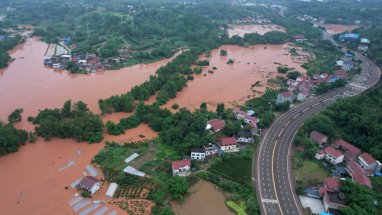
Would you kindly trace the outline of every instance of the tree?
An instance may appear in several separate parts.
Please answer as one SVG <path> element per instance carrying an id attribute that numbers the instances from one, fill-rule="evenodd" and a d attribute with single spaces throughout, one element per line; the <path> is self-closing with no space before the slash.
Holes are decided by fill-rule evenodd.
<path id="1" fill-rule="evenodd" d="M 25 144 L 28 139 L 28 134 L 26 131 L 17 129 L 11 124 L 4 125 L 0 122 L 0 155 L 4 155 L 10 153 L 18 151 L 18 150 L 20 146 L 21 145 Z"/>
<path id="2" fill-rule="evenodd" d="M 225 50 L 220 50 L 220 56 L 227 56 L 227 51 Z"/>
<path id="3" fill-rule="evenodd" d="M 200 106 L 200 109 L 203 110 L 207 110 L 207 104 L 204 102 L 202 102 Z"/>
<path id="4" fill-rule="evenodd" d="M 12 123 L 20 122 L 22 119 L 22 115 L 23 109 L 20 108 L 15 110 L 8 116 L 8 120 L 11 124 Z"/>
<path id="5" fill-rule="evenodd" d="M 71 100 L 67 100 L 64 104 L 62 109 L 61 112 L 64 118 L 65 117 L 70 117 L 71 113 L 71 111 L 72 105 Z"/>
<path id="6" fill-rule="evenodd" d="M 296 80 L 297 77 L 302 75 L 301 74 L 301 73 L 297 71 L 292 71 L 294 72 L 289 72 L 287 75 L 288 78 L 291 79 Z"/>
<path id="7" fill-rule="evenodd" d="M 225 107 L 224 103 L 220 103 L 217 105 L 217 109 L 216 110 L 217 114 L 220 118 L 224 118 L 225 114 Z"/>
<path id="8" fill-rule="evenodd" d="M 236 122 L 228 122 L 223 129 L 223 134 L 229 137 L 234 136 L 232 135 L 238 134 L 236 133 L 240 130 L 241 126 L 241 123 L 238 121 L 234 121 Z"/>
<path id="9" fill-rule="evenodd" d="M 177 176 L 173 176 L 175 177 L 171 177 L 168 181 L 169 188 L 169 192 L 170 194 L 172 199 L 183 201 L 184 199 L 184 195 L 187 194 L 189 187 L 189 185 L 186 178 Z"/>

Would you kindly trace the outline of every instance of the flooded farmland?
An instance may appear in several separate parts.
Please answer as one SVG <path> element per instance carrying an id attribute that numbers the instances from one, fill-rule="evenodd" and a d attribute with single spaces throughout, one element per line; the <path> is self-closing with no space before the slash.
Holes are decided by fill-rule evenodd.
<path id="1" fill-rule="evenodd" d="M 359 26 L 351 25 L 347 25 L 331 24 L 324 24 L 323 27 L 325 27 L 328 33 L 334 35 L 332 34 L 337 34 L 345 32 L 349 32 L 355 29 L 359 28 Z"/>
<path id="2" fill-rule="evenodd" d="M 208 214 L 231 215 L 235 215 L 228 208 L 225 204 L 225 198 L 222 192 L 217 189 L 215 185 L 209 182 L 204 181 L 200 181 L 190 189 L 191 195 L 186 198 L 184 203 L 182 204 L 176 202 L 172 202 L 172 206 L 175 213 L 179 215 L 195 215 Z"/>
<path id="3" fill-rule="evenodd" d="M 12 57 L 16 59 L 9 67 L 0 71 L 0 120 L 5 121 L 8 114 L 16 108 L 24 108 L 23 121 L 15 125 L 19 128 L 33 130 L 34 126 L 25 120 L 28 116 L 37 114 L 39 109 L 48 108 L 60 108 L 66 100 L 70 99 L 74 101 L 81 100 L 87 103 L 92 111 L 99 113 L 98 106 L 98 99 L 127 92 L 134 86 L 144 82 L 155 73 L 156 69 L 170 61 L 169 59 L 146 65 L 138 65 L 116 71 L 107 71 L 84 75 L 77 75 L 62 71 L 56 72 L 43 66 L 44 54 L 48 45 L 35 38 L 31 38 L 24 44 L 20 45 L 11 52 Z M 40 138 L 35 144 L 29 144 L 21 147 L 19 152 L 0 157 L 0 171 L 7 174 L 0 174 L 1 186 L 0 206 L 5 214 L 54 214 L 58 211 L 62 214 L 74 214 L 66 202 L 76 193 L 74 189 L 64 189 L 83 175 L 85 167 L 104 145 L 104 143 L 96 144 L 78 143 L 71 139 L 53 139 L 47 142 Z M 288 52 L 289 45 L 258 45 L 247 48 L 236 46 L 223 46 L 213 51 L 209 60 L 211 65 L 204 68 L 203 73 L 195 76 L 195 80 L 188 82 L 188 87 L 178 94 L 177 98 L 170 101 L 165 107 L 169 107 L 175 103 L 193 109 L 198 108 L 203 101 L 207 102 L 210 109 L 218 102 L 224 102 L 230 105 L 243 102 L 249 98 L 260 95 L 266 88 L 266 81 L 277 76 L 276 67 L 284 64 L 303 72 L 299 64 L 294 62 Z M 136 128 L 128 130 L 123 135 L 117 136 L 105 135 L 105 141 L 127 142 L 153 138 L 158 134 L 143 124 Z M 224 206 L 224 199 L 221 195 L 213 200 L 221 214 L 233 214 Z M 116 122 L 121 118 L 131 115 L 124 113 L 116 113 L 102 117 L 104 122 L 108 120 Z M 191 196 L 190 203 L 177 207 L 176 211 L 189 211 L 187 204 L 196 204 Z M 213 192 L 213 185 L 206 183 L 202 190 L 211 190 L 207 194 L 219 195 Z M 227 50 L 228 55 L 223 57 L 219 55 L 221 49 Z M 234 59 L 234 64 L 226 64 L 229 58 Z M 105 193 L 98 192 L 96 197 L 101 198 Z M 61 171 L 58 170 L 69 164 L 73 164 Z M 194 195 L 206 195 L 202 193 Z M 256 86 L 250 87 L 257 82 Z"/>
<path id="4" fill-rule="evenodd" d="M 172 105 L 176 103 L 181 107 L 186 107 L 192 110 L 199 108 L 201 102 L 206 102 L 210 110 L 214 110 L 217 103 L 223 102 L 229 107 L 243 103 L 251 98 L 261 96 L 266 90 L 268 80 L 277 76 L 277 66 L 284 65 L 294 68 L 298 71 L 305 73 L 305 69 L 301 67 L 300 63 L 295 62 L 289 54 L 290 45 L 286 44 L 284 45 L 257 45 L 246 48 L 246 47 L 235 46 L 229 45 L 213 50 L 210 58 L 208 58 L 210 65 L 204 68 L 203 74 L 198 75 L 194 75 L 195 79 L 187 83 L 187 87 L 177 94 L 177 97 L 169 101 L 164 107 L 170 109 Z M 220 50 L 227 50 L 227 56 L 220 56 Z M 234 64 L 227 64 L 228 59 L 234 59 Z"/>
<path id="5" fill-rule="evenodd" d="M 265 25 L 257 24 L 251 24 L 249 25 L 230 25 L 227 31 L 228 31 L 229 38 L 230 37 L 237 35 L 241 37 L 248 33 L 256 33 L 262 35 L 272 31 L 286 32 L 286 29 L 281 26 L 273 24 L 263 24 Z"/>

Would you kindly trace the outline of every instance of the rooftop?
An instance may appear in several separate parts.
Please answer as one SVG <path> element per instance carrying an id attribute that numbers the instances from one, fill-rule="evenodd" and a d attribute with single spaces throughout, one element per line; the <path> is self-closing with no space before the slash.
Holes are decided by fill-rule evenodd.
<path id="1" fill-rule="evenodd" d="M 172 169 L 180 169 L 182 167 L 189 166 L 191 165 L 191 161 L 186 159 L 182 159 L 184 160 L 173 161 L 172 164 Z"/>
<path id="2" fill-rule="evenodd" d="M 333 178 L 329 178 L 325 179 L 324 184 L 325 182 L 326 186 L 330 187 L 328 188 L 336 189 L 341 187 L 341 183 L 336 180 L 336 179 L 332 177 Z"/>
<path id="3" fill-rule="evenodd" d="M 203 148 L 193 148 L 192 147 L 191 152 L 198 153 L 205 153 L 205 149 Z"/>
<path id="4" fill-rule="evenodd" d="M 367 162 L 367 164 L 372 164 L 376 162 L 376 159 L 371 155 L 367 153 L 363 153 L 360 155 L 358 156 L 363 159 L 363 160 Z"/>
<path id="5" fill-rule="evenodd" d="M 346 205 L 346 201 L 345 201 L 343 196 L 341 195 L 344 195 L 338 192 L 327 191 L 326 194 L 328 195 L 329 201 L 337 204 Z"/>
<path id="6" fill-rule="evenodd" d="M 347 151 L 351 154 L 350 155 L 355 157 L 359 155 L 361 152 L 361 150 L 353 145 L 341 139 L 334 141 L 333 144 L 336 148 L 338 148 L 340 147 L 346 151 Z"/>
<path id="7" fill-rule="evenodd" d="M 325 153 L 328 154 L 329 154 L 336 158 L 341 157 L 339 156 L 344 155 L 339 151 L 337 150 L 332 147 L 328 147 L 324 149 Z"/>
<path id="8" fill-rule="evenodd" d="M 247 112 L 241 110 L 241 109 L 237 107 L 236 106 L 233 110 L 234 113 L 239 114 L 246 116 L 247 114 Z"/>
<path id="9" fill-rule="evenodd" d="M 219 144 L 220 145 L 222 146 L 233 145 L 237 144 L 237 140 L 233 137 L 224 137 L 220 139 Z"/>
<path id="10" fill-rule="evenodd" d="M 220 130 L 224 128 L 225 126 L 225 122 L 223 120 L 217 119 L 214 119 L 210 120 L 206 123 L 209 125 L 210 125 L 213 130 Z"/>
<path id="11" fill-rule="evenodd" d="M 80 187 L 84 187 L 88 189 L 91 189 L 94 185 L 95 184 L 98 182 L 101 182 L 98 179 L 92 176 L 86 176 L 79 182 L 78 186 Z"/>
<path id="12" fill-rule="evenodd" d="M 311 138 L 318 140 L 323 140 L 321 139 L 327 138 L 327 136 L 315 130 L 314 129 L 311 133 Z"/>

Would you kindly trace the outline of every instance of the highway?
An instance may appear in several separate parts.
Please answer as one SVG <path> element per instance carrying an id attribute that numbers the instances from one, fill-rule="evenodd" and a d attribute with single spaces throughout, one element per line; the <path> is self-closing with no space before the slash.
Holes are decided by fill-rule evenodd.
<path id="1" fill-rule="evenodd" d="M 378 83 L 381 75 L 380 69 L 369 59 L 356 52 L 355 59 L 362 61 L 362 69 L 361 73 L 352 79 L 345 87 L 336 89 L 327 93 L 308 100 L 303 103 L 292 108 L 278 118 L 276 120 L 267 131 L 263 137 L 257 149 L 253 174 L 253 180 L 260 206 L 261 214 L 270 215 L 285 215 L 304 214 L 300 201 L 295 191 L 295 180 L 292 174 L 291 160 L 292 148 L 292 143 L 295 135 L 306 119 L 319 112 L 340 98 L 357 95 L 369 89 Z M 335 45 L 337 45 L 325 31 L 324 37 L 331 40 Z"/>

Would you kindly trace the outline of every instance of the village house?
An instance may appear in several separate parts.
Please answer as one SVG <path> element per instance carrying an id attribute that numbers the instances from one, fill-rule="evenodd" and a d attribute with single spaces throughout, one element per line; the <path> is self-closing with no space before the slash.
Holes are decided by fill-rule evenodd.
<path id="1" fill-rule="evenodd" d="M 295 35 L 297 36 L 292 36 L 292 39 L 296 41 L 297 42 L 303 42 L 307 40 L 305 37 L 306 36 L 299 35 Z"/>
<path id="2" fill-rule="evenodd" d="M 288 87 L 288 91 L 293 93 L 296 92 L 298 87 L 293 85 L 289 85 Z"/>
<path id="3" fill-rule="evenodd" d="M 295 95 L 293 93 L 289 92 L 281 92 L 283 93 L 279 93 L 276 100 L 276 104 L 281 104 L 288 101 L 291 103 L 294 101 L 295 97 Z"/>
<path id="4" fill-rule="evenodd" d="M 76 186 L 80 189 L 84 190 L 88 192 L 92 195 L 100 189 L 101 185 L 100 180 L 92 176 L 86 176 L 79 182 L 80 183 Z"/>
<path id="5" fill-rule="evenodd" d="M 345 62 L 349 62 L 353 60 L 353 55 L 351 54 L 345 54 L 340 58 Z"/>
<path id="6" fill-rule="evenodd" d="M 259 122 L 259 119 L 255 117 L 251 116 L 245 116 L 244 121 L 245 123 L 250 124 L 255 123 L 255 124 Z M 257 125 L 256 126 L 257 128 Z"/>
<path id="7" fill-rule="evenodd" d="M 341 66 L 342 67 L 344 63 L 344 61 L 342 60 L 337 60 L 336 63 L 337 66 Z"/>
<path id="8" fill-rule="evenodd" d="M 374 158 L 374 157 L 367 153 L 363 153 L 359 155 L 357 159 L 358 164 L 362 167 L 362 169 L 366 170 L 370 170 L 374 172 L 375 171 L 380 172 L 382 165 L 379 161 Z"/>
<path id="9" fill-rule="evenodd" d="M 299 82 L 297 82 L 297 81 L 292 79 L 288 79 L 287 81 L 287 85 L 290 86 L 298 86 Z"/>
<path id="10" fill-rule="evenodd" d="M 218 150 L 217 152 L 217 148 L 216 148 L 210 143 L 207 145 L 203 145 L 203 147 L 205 151 L 206 156 L 211 156 L 217 154 Z"/>
<path id="11" fill-rule="evenodd" d="M 348 80 L 348 71 L 344 70 L 338 70 L 334 73 L 334 77 L 336 77 L 346 80 Z"/>
<path id="12" fill-rule="evenodd" d="M 315 143 L 321 146 L 322 145 L 326 143 L 328 138 L 327 136 L 315 130 L 313 130 L 310 134 L 310 136 L 314 143 Z"/>
<path id="13" fill-rule="evenodd" d="M 359 44 L 357 48 L 359 51 L 363 51 L 364 52 L 368 51 L 368 45 L 360 44 Z"/>
<path id="14" fill-rule="evenodd" d="M 191 160 L 204 160 L 205 156 L 206 158 L 206 153 L 204 148 L 192 148 L 191 151 Z"/>
<path id="15" fill-rule="evenodd" d="M 357 162 L 353 161 L 351 161 L 347 163 L 346 169 L 349 174 L 352 178 L 353 182 L 361 184 L 367 186 L 367 187 L 372 188 L 371 182 L 369 178 L 366 175 L 366 173 Z"/>
<path id="16" fill-rule="evenodd" d="M 361 150 L 353 145 L 341 139 L 337 140 L 335 140 L 332 145 L 334 146 L 334 148 L 342 150 L 344 153 L 345 158 L 348 160 L 355 160 L 355 159 L 361 152 Z"/>
<path id="17" fill-rule="evenodd" d="M 346 203 L 344 194 L 340 192 L 330 191 L 329 190 L 325 192 L 324 195 L 323 201 L 325 210 L 328 211 L 331 209 L 335 209 L 337 210 L 346 207 Z"/>
<path id="18" fill-rule="evenodd" d="M 300 84 L 298 88 L 300 91 L 304 91 L 309 92 L 311 90 L 312 86 L 310 82 L 309 80 L 309 82 L 305 81 L 301 82 L 300 83 Z"/>
<path id="19" fill-rule="evenodd" d="M 300 91 L 299 92 L 297 96 L 297 101 L 303 102 L 301 101 L 303 101 L 307 98 L 309 97 L 309 93 L 306 91 L 302 91 L 304 90 Z"/>
<path id="20" fill-rule="evenodd" d="M 353 69 L 354 65 L 352 62 L 345 62 L 342 67 L 342 70 L 344 70 L 348 71 L 352 69 Z"/>
<path id="21" fill-rule="evenodd" d="M 212 119 L 207 122 L 206 130 L 211 130 L 213 132 L 218 132 L 224 128 L 225 126 L 225 122 L 223 120 L 217 119 Z"/>
<path id="22" fill-rule="evenodd" d="M 298 76 L 296 79 L 297 82 L 305 82 L 303 81 L 308 82 L 310 81 L 310 77 L 308 76 Z"/>
<path id="23" fill-rule="evenodd" d="M 359 37 L 359 34 L 350 33 L 347 33 L 340 35 L 339 38 L 342 42 L 355 40 L 359 39 L 360 35 Z"/>
<path id="24" fill-rule="evenodd" d="M 236 107 L 233 109 L 233 112 L 237 120 L 241 120 L 243 119 L 248 115 L 247 112 L 241 110 L 240 108 Z"/>
<path id="25" fill-rule="evenodd" d="M 341 185 L 341 184 L 336 178 L 333 177 L 325 179 L 324 183 L 324 187 L 330 190 L 331 191 L 340 191 Z"/>
<path id="26" fill-rule="evenodd" d="M 182 159 L 184 160 L 173 161 L 172 164 L 172 169 L 173 175 L 184 176 L 188 176 L 191 172 L 190 173 L 191 165 L 191 161 L 186 159 Z"/>
<path id="27" fill-rule="evenodd" d="M 239 148 L 237 146 L 237 142 L 236 138 L 232 137 L 222 137 L 218 142 L 217 144 L 221 151 L 224 152 L 229 152 L 227 153 L 234 152 L 238 152 L 239 150 Z"/>
<path id="28" fill-rule="evenodd" d="M 367 38 L 361 38 L 360 41 L 361 44 L 368 44 L 366 45 L 370 44 L 370 40 Z"/>
<path id="29" fill-rule="evenodd" d="M 328 147 L 323 150 L 320 150 L 316 153 L 315 158 L 319 160 L 320 160 L 323 158 L 334 165 L 336 165 L 342 162 L 343 162 L 344 156 L 341 152 L 337 150 L 332 147 Z"/>
<path id="30" fill-rule="evenodd" d="M 251 132 L 249 131 L 239 131 L 236 136 L 237 142 L 244 143 L 253 143 L 254 141 L 254 139 Z"/>

